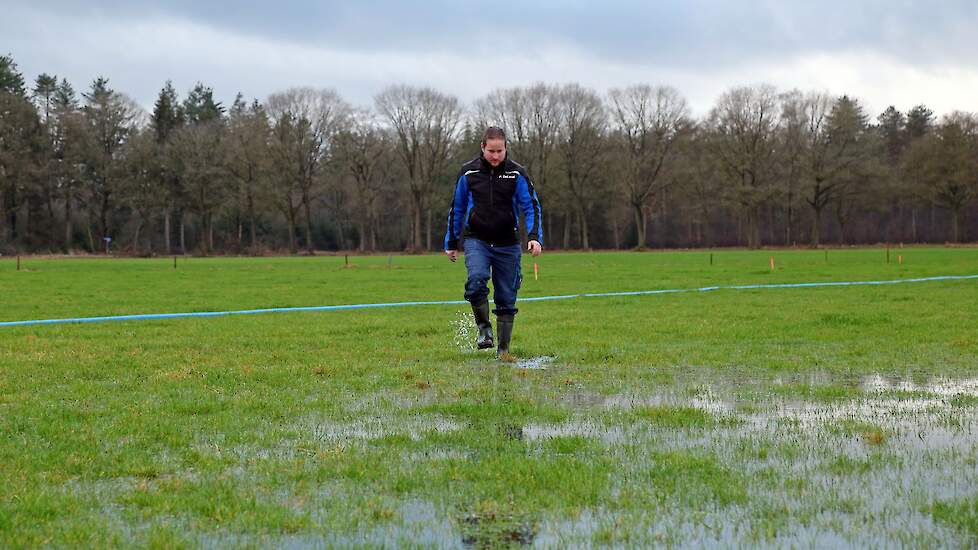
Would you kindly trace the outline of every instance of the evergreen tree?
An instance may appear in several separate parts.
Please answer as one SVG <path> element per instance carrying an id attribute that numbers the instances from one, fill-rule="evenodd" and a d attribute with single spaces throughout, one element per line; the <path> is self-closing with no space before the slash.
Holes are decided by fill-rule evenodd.
<path id="1" fill-rule="evenodd" d="M 83 110 L 93 140 L 86 159 L 88 200 L 91 221 L 97 225 L 99 243 L 95 242 L 95 237 L 89 230 L 89 244 L 93 251 L 101 248 L 101 240 L 112 235 L 114 227 L 112 216 L 117 205 L 115 195 L 123 167 L 121 163 L 120 149 L 134 129 L 137 107 L 126 97 L 110 88 L 108 79 L 99 77 L 94 80 L 88 93 L 83 94 L 86 103 Z"/>
<path id="2" fill-rule="evenodd" d="M 933 111 L 921 104 L 914 107 L 907 113 L 907 117 L 906 128 L 909 141 L 921 138 L 928 134 L 934 127 L 935 119 Z"/>
<path id="3" fill-rule="evenodd" d="M 188 124 L 195 125 L 202 124 L 221 119 L 225 113 L 225 109 L 220 102 L 215 102 L 212 89 L 198 82 L 195 86 L 189 93 L 183 104 L 183 109 L 185 118 Z"/>
<path id="4" fill-rule="evenodd" d="M 43 129 L 43 138 L 39 140 L 38 161 L 38 176 L 33 199 L 44 204 L 44 217 L 43 224 L 47 230 L 47 240 L 49 245 L 56 241 L 55 206 L 58 196 L 60 152 L 63 137 L 55 113 L 55 97 L 59 83 L 56 77 L 43 73 L 37 77 L 32 91 L 34 104 L 38 112 Z"/>
<path id="5" fill-rule="evenodd" d="M 164 144 L 173 130 L 180 126 L 183 121 L 183 108 L 179 105 L 176 92 L 172 85 L 172 82 L 168 80 L 160 92 L 158 98 L 155 103 L 150 122 L 151 126 L 154 130 L 157 143 Z"/>
<path id="6" fill-rule="evenodd" d="M 212 89 L 198 82 L 181 105 L 185 125 L 174 132 L 170 160 L 180 195 L 178 204 L 197 214 L 201 223 L 202 235 L 197 245 L 202 253 L 208 254 L 214 251 L 215 236 L 214 231 L 215 220 L 227 194 L 228 177 L 222 161 L 223 142 L 226 132 L 224 116 L 225 109 L 220 102 L 214 101 Z M 181 215 L 181 248 L 185 247 L 183 232 L 184 216 Z"/>
<path id="7" fill-rule="evenodd" d="M 38 158 L 38 148 L 43 143 L 40 124 L 35 109 L 26 96 L 23 78 L 11 56 L 0 56 L 0 251 L 7 249 L 21 240 L 18 217 L 35 176 Z"/>
<path id="8" fill-rule="evenodd" d="M 872 134 L 869 130 L 869 119 L 859 101 L 844 94 L 836 100 L 826 120 L 829 144 L 834 156 L 831 176 L 837 183 L 831 198 L 834 203 L 836 218 L 840 231 L 840 239 L 843 244 L 847 242 L 845 230 L 857 205 L 869 194 L 871 184 L 875 182 L 875 168 L 872 162 L 874 155 Z"/>
<path id="9" fill-rule="evenodd" d="M 878 132 L 883 141 L 888 161 L 892 164 L 896 164 L 899 160 L 903 152 L 907 145 L 907 117 L 901 112 L 891 105 L 882 113 L 877 117 L 878 127 Z"/>
<path id="10" fill-rule="evenodd" d="M 901 168 L 901 173 L 905 192 L 912 197 L 916 197 L 916 202 L 911 209 L 911 241 L 918 242 L 918 226 L 917 213 L 919 204 L 929 201 L 928 194 L 924 187 L 924 183 L 926 167 L 921 161 L 920 155 L 905 155 Z M 935 120 L 934 113 L 923 104 L 911 108 L 907 113 L 906 134 L 905 139 L 907 146 L 912 148 L 915 144 L 929 135 L 933 132 Z"/>
<path id="11" fill-rule="evenodd" d="M 57 77 L 43 73 L 36 78 L 33 90 L 35 105 L 44 124 L 48 124 L 51 117 L 54 106 L 55 95 L 57 91 L 58 84 Z"/>
<path id="12" fill-rule="evenodd" d="M 184 108 L 180 104 L 172 82 L 168 80 L 161 90 L 154 106 L 150 121 L 157 145 L 153 171 L 163 198 L 163 220 L 164 252 L 169 255 L 172 251 L 172 235 L 171 226 L 173 217 L 181 203 L 183 196 L 180 176 L 175 169 L 171 153 L 169 149 L 175 132 L 185 124 Z M 184 225 L 183 216 L 180 217 L 181 252 L 183 247 Z"/>
<path id="13" fill-rule="evenodd" d="M 74 89 L 66 79 L 62 78 L 54 94 L 54 103 L 56 109 L 60 109 L 65 111 L 70 110 L 74 110 L 78 108 L 78 100 L 77 95 Z"/>
<path id="14" fill-rule="evenodd" d="M 80 110 L 77 96 L 72 86 L 66 79 L 62 78 L 53 95 L 53 116 L 56 127 L 56 144 L 55 157 L 57 166 L 55 173 L 64 210 L 62 247 L 65 252 L 70 252 L 73 244 L 73 214 L 77 192 L 82 180 L 82 169 L 86 153 L 89 147 L 90 135 L 85 119 Z"/>
<path id="15" fill-rule="evenodd" d="M 26 98 L 25 82 L 23 76 L 17 69 L 17 65 L 13 60 L 12 56 L 8 55 L 4 56 L 0 56 L 0 92 L 5 92 L 22 98 Z"/>

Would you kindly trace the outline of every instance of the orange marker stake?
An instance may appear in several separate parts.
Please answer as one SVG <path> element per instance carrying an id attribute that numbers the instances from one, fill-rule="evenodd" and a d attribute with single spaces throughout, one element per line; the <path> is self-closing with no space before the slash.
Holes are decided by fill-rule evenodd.
<path id="1" fill-rule="evenodd" d="M 533 265 L 534 273 L 534 279 L 537 280 L 538 280 L 538 266 L 537 262 L 534 262 L 534 267 Z"/>

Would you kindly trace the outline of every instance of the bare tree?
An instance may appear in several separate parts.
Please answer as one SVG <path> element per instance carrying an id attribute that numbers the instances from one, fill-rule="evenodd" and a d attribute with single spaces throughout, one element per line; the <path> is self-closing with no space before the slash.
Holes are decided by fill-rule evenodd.
<path id="1" fill-rule="evenodd" d="M 246 107 L 239 95 L 230 112 L 227 144 L 225 148 L 225 166 L 237 184 L 237 197 L 248 224 L 249 246 L 252 254 L 258 253 L 257 228 L 257 212 L 260 208 L 259 204 L 266 192 L 267 182 L 270 176 L 271 160 L 269 149 L 271 136 L 271 130 L 268 118 L 263 106 L 256 101 Z M 239 250 L 242 246 L 241 225 L 239 224 L 237 239 Z"/>
<path id="2" fill-rule="evenodd" d="M 305 242 L 308 253 L 312 253 L 314 249 L 312 234 L 312 219 L 311 208 L 317 192 L 316 186 L 331 159 L 334 138 L 347 122 L 351 108 L 333 89 L 293 88 L 270 96 L 266 103 L 267 112 L 275 124 L 288 123 L 288 128 L 297 132 L 292 139 L 278 140 L 279 161 L 290 164 L 289 174 L 296 178 L 294 184 L 304 216 Z"/>
<path id="3" fill-rule="evenodd" d="M 806 161 L 805 154 L 807 142 L 806 136 L 809 125 L 807 106 L 811 96 L 804 94 L 798 90 L 793 90 L 781 95 L 781 131 L 779 132 L 778 147 L 780 154 L 780 160 L 777 166 L 778 178 L 785 220 L 784 233 L 784 245 L 792 245 L 796 238 L 795 228 L 796 218 L 796 203 L 799 199 L 800 192 L 799 188 L 806 172 Z"/>
<path id="4" fill-rule="evenodd" d="M 507 133 L 507 140 L 510 148 L 521 151 L 529 141 L 530 126 L 529 109 L 527 102 L 527 89 L 520 87 L 496 90 L 476 101 L 474 106 L 477 126 L 483 128 L 490 126 L 497 126 L 503 128 Z"/>
<path id="5" fill-rule="evenodd" d="M 391 145 L 389 135 L 379 126 L 377 118 L 369 111 L 360 109 L 354 112 L 350 126 L 337 137 L 337 160 L 340 168 L 350 183 L 347 188 L 353 197 L 357 212 L 357 224 L 359 235 L 359 251 L 373 250 L 377 249 L 378 215 L 379 203 L 385 189 L 389 189 L 393 176 L 391 159 L 387 158 Z"/>
<path id="6" fill-rule="evenodd" d="M 451 149 L 458 135 L 462 114 L 461 108 L 457 99 L 428 88 L 416 88 L 403 85 L 396 85 L 386 89 L 375 98 L 377 110 L 386 119 L 394 133 L 396 151 L 407 173 L 412 212 L 412 249 L 431 248 L 431 227 L 429 206 L 436 188 L 436 182 L 448 169 Z M 422 217 L 428 215 L 427 238 L 422 244 Z"/>
<path id="7" fill-rule="evenodd" d="M 163 206 L 165 195 L 160 192 L 159 180 L 156 176 L 157 145 L 152 130 L 145 130 L 135 133 L 128 139 L 124 147 L 124 177 L 119 188 L 120 194 L 135 215 L 132 221 L 135 226 L 131 242 L 131 251 L 138 255 L 144 253 L 140 240 L 143 230 L 152 219 L 152 213 Z M 152 252 L 152 239 L 148 239 L 147 251 Z"/>
<path id="8" fill-rule="evenodd" d="M 677 142 L 687 134 L 691 125 L 689 110 L 686 100 L 674 88 L 662 86 L 635 85 L 624 89 L 614 89 L 610 91 L 610 109 L 616 137 L 620 139 L 624 154 L 620 166 L 623 173 L 621 181 L 624 185 L 629 204 L 634 213 L 639 247 L 646 246 L 646 211 L 650 201 L 667 183 L 663 173 L 668 170 L 677 153 Z"/>
<path id="9" fill-rule="evenodd" d="M 724 93 L 710 113 L 708 123 L 711 133 L 711 149 L 728 181 L 727 196 L 740 207 L 746 224 L 747 243 L 750 248 L 757 248 L 761 245 L 759 219 L 761 206 L 776 193 L 776 139 L 778 128 L 778 96 L 773 86 L 760 86 L 735 88 Z"/>
<path id="10" fill-rule="evenodd" d="M 426 87 L 390 86 L 374 99 L 374 113 L 353 110 L 334 91 L 297 88 L 274 94 L 265 105 L 238 100 L 227 113 L 208 86 L 198 82 L 180 102 L 170 82 L 159 93 L 148 130 L 142 131 L 142 110 L 100 78 L 81 99 L 66 81 L 42 73 L 28 90 L 12 59 L 0 55 L 0 252 L 70 250 L 87 234 L 87 248 L 101 250 L 103 236 L 137 254 L 159 248 L 169 253 L 178 228 L 180 248 L 209 253 L 255 249 L 265 230 L 282 246 L 287 225 L 290 251 L 345 247 L 423 250 L 432 246 L 433 213 L 440 209 L 458 164 L 474 153 L 487 124 L 505 128 L 513 158 L 524 165 L 547 204 L 545 223 L 564 247 L 793 244 L 804 233 L 816 247 L 828 240 L 868 244 L 892 237 L 916 241 L 964 240 L 976 234 L 978 197 L 978 116 L 956 112 L 937 121 L 932 110 L 921 104 L 902 111 L 891 105 L 871 124 L 856 99 L 794 90 L 782 94 L 767 86 L 736 88 L 722 95 L 708 116 L 691 123 L 685 102 L 672 88 L 641 85 L 612 90 L 605 99 L 578 85 L 537 84 L 492 90 L 464 114 L 458 100 Z"/>
<path id="11" fill-rule="evenodd" d="M 812 209 L 811 247 L 820 246 L 820 228 L 823 211 L 828 204 L 843 193 L 842 186 L 853 180 L 845 176 L 855 164 L 864 158 L 860 146 L 867 125 L 858 104 L 844 96 L 834 101 L 825 93 L 810 93 L 802 100 L 802 110 L 806 124 L 803 135 L 803 154 L 805 158 L 805 201 Z"/>
<path id="12" fill-rule="evenodd" d="M 175 131 L 172 144 L 174 168 L 182 181 L 188 207 L 200 217 L 202 235 L 198 241 L 201 252 L 206 255 L 214 252 L 214 217 L 225 203 L 230 185 L 229 178 L 221 162 L 223 143 L 226 136 L 226 128 L 223 120 L 219 119 L 183 127 Z"/>
<path id="13" fill-rule="evenodd" d="M 600 97 L 594 91 L 575 84 L 569 84 L 561 88 L 559 94 L 560 111 L 556 150 L 560 165 L 564 198 L 577 219 L 581 246 L 586 249 L 590 248 L 589 207 L 594 204 L 603 186 L 599 181 L 603 167 L 602 163 L 606 147 L 607 114 Z"/>
<path id="14" fill-rule="evenodd" d="M 284 113 L 274 120 L 270 146 L 272 167 L 271 192 L 274 197 L 273 201 L 277 209 L 282 212 L 287 222 L 289 251 L 294 255 L 297 251 L 296 233 L 302 201 L 302 195 L 300 183 L 303 179 L 309 177 L 307 173 L 308 165 L 306 161 L 312 138 L 309 122 Z"/>
<path id="15" fill-rule="evenodd" d="M 559 87 L 538 83 L 528 87 L 519 87 L 494 91 L 476 102 L 475 115 L 477 125 L 482 128 L 492 125 L 500 126 L 506 130 L 510 150 L 514 158 L 525 166 L 538 193 L 547 193 L 550 189 L 553 176 L 557 134 L 560 119 Z M 549 202 L 548 217 L 560 204 Z"/>
<path id="16" fill-rule="evenodd" d="M 909 158 L 910 163 L 920 167 L 920 176 L 926 196 L 936 205 L 951 210 L 951 240 L 959 243 L 963 236 L 961 220 L 964 207 L 978 195 L 978 116 L 970 113 L 954 112 L 944 117 L 936 130 L 914 142 L 910 149 Z"/>
<path id="17" fill-rule="evenodd" d="M 684 210 L 688 225 L 689 241 L 698 246 L 713 246 L 715 242 L 711 222 L 717 218 L 715 214 L 719 206 L 717 199 L 722 193 L 724 176 L 715 157 L 709 154 L 708 149 L 710 145 L 707 135 L 707 129 L 702 125 L 695 125 L 691 130 L 691 138 L 680 143 L 682 151 L 677 167 L 679 184 L 675 186 L 679 208 Z"/>

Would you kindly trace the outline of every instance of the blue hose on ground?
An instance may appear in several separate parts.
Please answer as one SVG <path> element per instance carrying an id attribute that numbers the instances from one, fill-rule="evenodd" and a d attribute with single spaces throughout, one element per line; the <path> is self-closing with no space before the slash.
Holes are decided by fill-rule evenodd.
<path id="1" fill-rule="evenodd" d="M 152 320 L 195 317 L 214 317 L 234 315 L 246 315 L 267 313 L 350 310 L 376 308 L 385 308 L 430 305 L 455 305 L 468 304 L 463 300 L 451 301 L 423 301 L 317 306 L 272 308 L 230 311 L 145 314 L 78 318 L 31 320 L 0 322 L 1 327 L 120 321 Z M 610 297 L 633 296 L 727 290 L 775 289 L 901 284 L 959 280 L 978 279 L 978 275 L 965 275 L 961 276 L 939 276 L 920 278 L 877 281 L 790 283 L 723 286 L 713 286 L 685 289 L 670 289 L 599 293 L 589 293 L 523 298 L 517 301 L 526 302 L 561 300 L 588 297 Z"/>

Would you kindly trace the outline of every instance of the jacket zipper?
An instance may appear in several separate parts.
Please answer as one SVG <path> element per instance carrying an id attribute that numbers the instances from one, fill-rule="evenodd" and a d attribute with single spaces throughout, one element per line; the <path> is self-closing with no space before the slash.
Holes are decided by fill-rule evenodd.
<path id="1" fill-rule="evenodd" d="M 488 211 L 493 212 L 493 183 L 494 173 L 495 169 L 491 167 L 490 170 L 489 184 L 490 198 L 490 207 Z M 489 243 L 489 247 L 494 247 L 494 243 Z"/>

